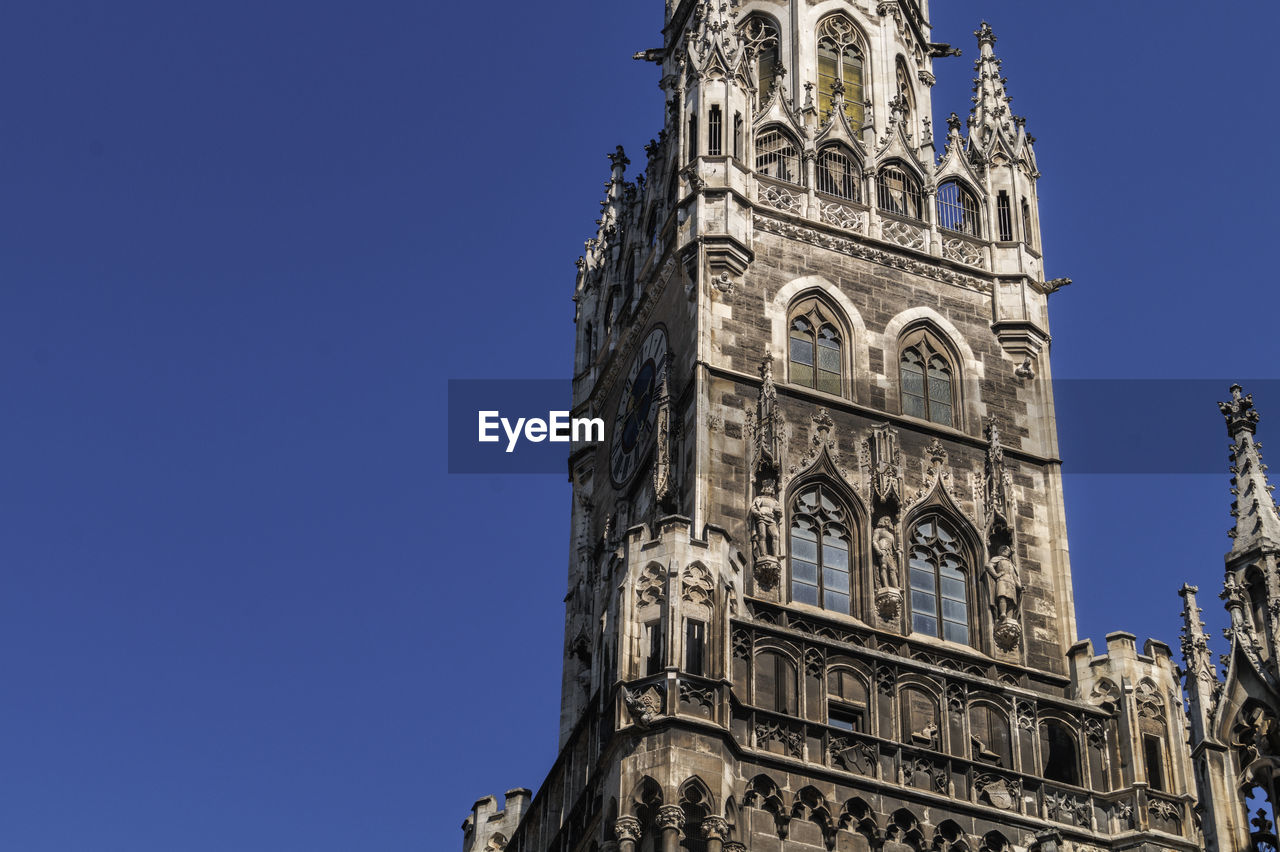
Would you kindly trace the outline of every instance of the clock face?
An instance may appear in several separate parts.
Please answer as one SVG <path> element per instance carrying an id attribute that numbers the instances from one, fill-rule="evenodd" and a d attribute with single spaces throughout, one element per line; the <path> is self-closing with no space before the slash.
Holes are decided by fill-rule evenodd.
<path id="1" fill-rule="evenodd" d="M 661 328 L 654 328 L 645 339 L 627 375 L 614 420 L 610 460 L 611 476 L 615 486 L 621 487 L 629 481 L 642 460 L 652 441 L 657 410 L 655 403 L 660 379 L 666 366 L 667 342 L 665 331 Z"/>

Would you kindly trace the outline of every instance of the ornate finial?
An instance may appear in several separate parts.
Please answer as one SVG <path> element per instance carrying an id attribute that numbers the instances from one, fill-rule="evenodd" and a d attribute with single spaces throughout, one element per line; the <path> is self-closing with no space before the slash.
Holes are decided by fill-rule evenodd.
<path id="1" fill-rule="evenodd" d="M 984 22 L 975 33 L 979 43 L 981 53 L 974 63 L 975 71 L 973 105 L 968 124 L 977 132 L 970 140 L 971 145 L 975 144 L 986 150 L 997 135 L 1002 135 L 1010 146 L 1015 142 L 1021 125 L 1014 126 L 1009 107 L 1012 99 L 1006 91 L 1007 80 L 1001 73 L 1001 60 L 994 54 L 995 35 L 988 23 Z"/>
<path id="2" fill-rule="evenodd" d="M 1258 412 L 1254 410 L 1252 394 L 1242 395 L 1243 388 L 1238 384 L 1233 384 L 1230 389 L 1231 400 L 1219 403 L 1219 409 L 1226 419 L 1229 437 L 1234 438 L 1243 431 L 1254 435 L 1260 418 Z"/>
<path id="3" fill-rule="evenodd" d="M 1280 514 L 1271 495 L 1273 487 L 1268 481 L 1266 465 L 1262 462 L 1261 445 L 1254 439 L 1259 416 L 1253 407 L 1252 395 L 1246 395 L 1239 384 L 1230 387 L 1231 399 L 1218 405 L 1226 421 L 1228 433 L 1234 440 L 1231 449 L 1232 494 L 1236 497 L 1230 512 L 1236 521 L 1230 535 L 1233 539 L 1232 554 L 1242 554 L 1264 541 L 1269 547 L 1280 548 Z"/>
<path id="4" fill-rule="evenodd" d="M 620 167 L 624 169 L 630 164 L 630 160 L 626 156 L 622 145 L 618 145 L 615 152 L 608 155 L 611 164 L 615 169 Z"/>

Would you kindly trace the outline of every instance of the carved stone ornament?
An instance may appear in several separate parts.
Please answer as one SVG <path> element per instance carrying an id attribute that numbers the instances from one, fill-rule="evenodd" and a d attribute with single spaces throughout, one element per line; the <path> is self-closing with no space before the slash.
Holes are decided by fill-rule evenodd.
<path id="1" fill-rule="evenodd" d="M 663 830 L 673 830 L 680 831 L 683 825 L 685 817 L 683 809 L 677 805 L 664 805 L 658 809 L 655 819 L 657 826 Z"/>
<path id="2" fill-rule="evenodd" d="M 900 618 L 903 608 L 903 596 L 901 590 L 890 588 L 881 588 L 876 594 L 875 601 L 877 613 L 882 620 L 888 623 L 896 623 Z"/>
<path id="3" fill-rule="evenodd" d="M 903 462 L 898 440 L 898 431 L 887 424 L 881 424 L 874 427 L 866 443 L 872 486 L 872 493 L 876 500 L 882 503 L 900 503 L 902 499 Z"/>
<path id="4" fill-rule="evenodd" d="M 718 840 L 723 841 L 728 837 L 729 827 L 728 823 L 723 817 L 715 816 L 703 817 L 702 824 L 702 837 L 708 840 Z"/>
<path id="5" fill-rule="evenodd" d="M 877 760 L 876 748 L 866 743 L 850 743 L 843 737 L 833 737 L 828 746 L 831 762 L 847 771 L 864 776 L 874 777 Z"/>
<path id="6" fill-rule="evenodd" d="M 724 843 L 722 848 L 724 852 L 746 852 L 746 848 L 743 843 L 735 841 L 729 841 Z"/>
<path id="7" fill-rule="evenodd" d="M 613 828 L 615 837 L 619 842 L 623 842 L 630 841 L 634 843 L 639 841 L 642 835 L 642 829 L 640 821 L 636 817 L 624 816 L 615 820 Z"/>
<path id="8" fill-rule="evenodd" d="M 1019 782 L 1009 780 L 1000 776 L 987 774 L 979 776 L 975 781 L 975 788 L 978 792 L 980 799 L 984 799 L 992 806 L 1002 810 L 1010 811 L 1015 810 L 1018 801 L 1021 796 L 1021 786 Z"/>
<path id="9" fill-rule="evenodd" d="M 623 699 L 629 713 L 637 727 L 647 728 L 660 716 L 663 705 L 663 693 L 655 686 L 651 686 L 642 693 L 635 693 L 623 686 Z"/>

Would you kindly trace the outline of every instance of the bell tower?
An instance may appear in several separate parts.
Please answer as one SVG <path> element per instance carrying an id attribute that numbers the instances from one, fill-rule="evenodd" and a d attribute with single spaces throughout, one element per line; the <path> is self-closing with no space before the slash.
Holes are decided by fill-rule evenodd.
<path id="1" fill-rule="evenodd" d="M 1046 278 L 1040 240 L 1034 140 L 1013 113 L 991 26 L 977 28 L 973 108 L 935 130 L 931 93 L 936 73 L 959 73 L 958 51 L 933 39 L 925 0 L 667 0 L 662 45 L 635 55 L 657 66 L 666 103 L 663 125 L 633 179 L 622 147 L 615 151 L 596 229 L 577 265 L 573 414 L 607 421 L 604 443 L 575 445 L 569 463 L 574 492 L 558 761 L 517 821 L 484 801 L 485 825 L 468 819 L 466 849 L 644 852 L 767 850 L 1014 850 L 1199 849 L 1180 687 L 1169 647 L 1117 632 L 1102 655 L 1077 640 L 1048 349 L 1048 298 L 1069 280 Z"/>

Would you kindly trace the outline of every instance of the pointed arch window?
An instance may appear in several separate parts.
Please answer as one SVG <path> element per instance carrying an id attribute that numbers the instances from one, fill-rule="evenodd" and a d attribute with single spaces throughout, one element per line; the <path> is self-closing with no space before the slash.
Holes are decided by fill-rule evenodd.
<path id="1" fill-rule="evenodd" d="M 922 220 L 922 196 L 920 184 L 913 175 L 897 165 L 889 165 L 880 170 L 877 179 L 877 204 L 880 210 L 918 220 Z"/>
<path id="2" fill-rule="evenodd" d="M 819 153 L 817 164 L 817 187 L 818 191 L 840 198 L 857 202 L 861 202 L 860 181 L 861 170 L 857 161 L 843 149 L 838 146 L 828 146 Z"/>
<path id="3" fill-rule="evenodd" d="M 764 104 L 772 88 L 774 79 L 780 64 L 780 57 L 778 29 L 772 21 L 762 16 L 756 15 L 746 19 L 740 30 L 740 37 L 750 55 L 754 56 L 756 73 L 755 79 L 758 95 L 757 104 Z"/>
<path id="4" fill-rule="evenodd" d="M 832 115 L 835 92 L 843 91 L 845 117 L 854 132 L 861 131 L 865 118 L 864 52 L 859 31 L 849 19 L 837 13 L 821 21 L 817 29 L 819 108 L 822 122 L 827 122 Z"/>
<path id="5" fill-rule="evenodd" d="M 900 358 L 900 389 L 903 414 L 947 426 L 956 426 L 954 371 L 947 355 L 939 341 L 925 330 L 919 330 L 904 338 Z"/>
<path id="6" fill-rule="evenodd" d="M 909 72 L 903 59 L 899 56 L 896 63 L 896 83 L 898 96 L 902 98 L 905 116 L 909 118 L 914 111 L 915 100 Z"/>
<path id="7" fill-rule="evenodd" d="M 968 568 L 960 538 L 953 527 L 941 517 L 931 516 L 914 525 L 909 539 L 910 596 L 913 632 L 936 637 L 961 644 L 970 643 L 968 588 L 967 578 Z"/>
<path id="8" fill-rule="evenodd" d="M 818 483 L 805 487 L 792 502 L 790 546 L 792 600 L 846 614 L 851 614 L 852 595 L 850 563 L 851 539 L 849 512 L 828 485 Z"/>
<path id="9" fill-rule="evenodd" d="M 802 303 L 790 313 L 789 336 L 789 379 L 793 383 L 835 395 L 843 395 L 843 353 L 842 336 L 833 316 L 815 298 Z"/>
<path id="10" fill-rule="evenodd" d="M 978 203 L 975 195 L 957 181 L 952 180 L 942 183 L 938 188 L 938 227 L 976 237 L 981 236 L 980 220 Z"/>
<path id="11" fill-rule="evenodd" d="M 756 171 L 763 175 L 796 184 L 802 184 L 800 162 L 797 147 L 791 138 L 777 128 L 764 131 L 758 136 L 756 144 Z"/>

